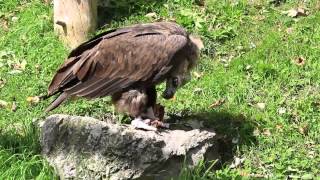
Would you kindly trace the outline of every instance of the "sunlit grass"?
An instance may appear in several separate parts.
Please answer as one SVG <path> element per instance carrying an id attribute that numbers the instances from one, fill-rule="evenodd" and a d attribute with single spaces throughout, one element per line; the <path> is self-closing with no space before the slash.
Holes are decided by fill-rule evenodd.
<path id="1" fill-rule="evenodd" d="M 113 15 L 114 19 L 104 29 L 114 28 L 141 22 L 152 22 L 161 18 L 165 20 L 175 20 L 190 32 L 201 36 L 205 42 L 206 47 L 202 54 L 201 63 L 195 70 L 201 77 L 195 78 L 178 92 L 174 101 L 159 100 L 166 105 L 166 111 L 170 114 L 182 115 L 186 117 L 197 116 L 202 118 L 228 139 L 239 138 L 235 143 L 230 145 L 232 156 L 219 164 L 221 168 L 215 171 L 206 171 L 208 167 L 201 164 L 195 169 L 184 169 L 180 179 L 198 179 L 209 178 L 225 179 L 258 177 L 281 178 L 307 178 L 319 176 L 320 126 L 319 120 L 320 106 L 320 63 L 318 59 L 320 54 L 320 15 L 318 11 L 319 3 L 315 0 L 302 3 L 296 0 L 289 1 L 277 7 L 265 1 L 224 1 L 206 0 L 206 6 L 199 6 L 195 2 L 186 0 L 176 0 L 151 3 L 138 2 L 127 11 L 125 7 Z M 64 47 L 53 32 L 52 23 L 52 7 L 39 0 L 30 1 L 0 0 L 0 24 L 7 22 L 8 30 L 2 25 L 0 29 L 0 80 L 6 80 L 4 87 L 0 88 L 0 99 L 9 103 L 8 108 L 0 108 L 0 179 L 50 179 L 55 176 L 52 170 L 41 157 L 37 131 L 33 126 L 32 121 L 48 116 L 43 111 L 50 101 L 42 101 L 34 106 L 26 101 L 27 97 L 45 94 L 52 75 L 65 58 L 69 50 Z M 91 101 L 80 100 L 67 102 L 52 113 L 66 113 L 76 115 L 87 115 L 99 117 L 112 110 L 107 99 Z M 297 6 L 305 6 L 310 14 L 306 17 L 292 18 L 281 13 Z M 26 69 L 19 73 L 14 73 L 12 64 L 26 60 Z M 244 158 L 244 162 L 235 168 L 230 167 L 234 157 Z M 211 104 L 222 99 L 226 101 L 218 107 L 210 108 Z M 153 11 L 157 14 L 156 20 L 144 16 Z M 15 98 L 17 108 L 14 113 L 10 108 Z M 295 61 L 301 57 L 305 62 L 301 65 Z M 265 104 L 263 109 L 258 104 Z"/>

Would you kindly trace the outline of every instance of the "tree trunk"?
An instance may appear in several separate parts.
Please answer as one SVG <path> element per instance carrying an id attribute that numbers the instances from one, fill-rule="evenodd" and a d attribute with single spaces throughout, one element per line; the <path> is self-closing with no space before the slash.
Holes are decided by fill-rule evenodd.
<path id="1" fill-rule="evenodd" d="M 54 30 L 58 33 L 60 37 L 69 47 L 74 48 L 76 47 L 87 39 L 89 34 L 93 32 L 96 28 L 97 24 L 97 0 L 54 0 Z"/>

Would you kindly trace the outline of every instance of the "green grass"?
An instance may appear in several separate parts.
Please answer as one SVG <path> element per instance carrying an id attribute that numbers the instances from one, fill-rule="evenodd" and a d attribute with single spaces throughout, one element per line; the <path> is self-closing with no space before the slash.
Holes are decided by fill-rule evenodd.
<path id="1" fill-rule="evenodd" d="M 226 148 L 222 154 L 226 154 L 222 161 L 216 163 L 214 172 L 208 171 L 208 167 L 201 164 L 195 169 L 184 168 L 180 179 L 248 179 L 260 177 L 276 179 L 293 178 L 319 178 L 320 174 L 320 63 L 318 59 L 320 55 L 320 4 L 315 0 L 306 1 L 290 0 L 276 7 L 267 1 L 247 1 L 207 0 L 204 8 L 189 0 L 163 0 L 156 3 L 139 1 L 127 8 L 125 4 L 118 3 L 119 8 L 106 15 L 113 17 L 106 29 L 142 22 L 150 22 L 155 20 L 144 16 L 148 13 L 154 12 L 163 19 L 174 19 L 193 33 L 199 35 L 204 39 L 206 47 L 202 54 L 201 64 L 194 70 L 202 75 L 199 79 L 195 78 L 178 92 L 174 101 L 161 101 L 166 107 L 167 112 L 188 118 L 198 117 L 214 127 L 218 133 L 225 136 L 222 140 Z M 48 115 L 42 112 L 50 101 L 43 101 L 34 105 L 27 102 L 27 97 L 44 94 L 54 72 L 63 61 L 69 50 L 63 46 L 53 32 L 52 23 L 52 7 L 39 0 L 0 0 L 0 80 L 6 80 L 5 84 L 0 90 L 0 99 L 9 103 L 9 107 L 0 109 L 0 179 L 52 179 L 54 172 L 41 157 L 37 131 L 32 122 Z M 113 111 L 107 98 L 101 100 L 89 101 L 84 100 L 70 101 L 53 112 L 101 117 L 107 112 Z M 281 12 L 299 6 L 307 7 L 309 15 L 305 17 L 293 18 L 286 16 Z M 25 61 L 27 62 L 25 70 L 19 73 L 13 71 L 13 65 Z M 235 157 L 244 158 L 243 163 L 233 169 L 231 165 Z M 208 107 L 218 99 L 225 99 L 225 103 L 215 108 Z M 305 65 L 298 65 L 294 62 L 299 56 L 305 59 Z M 10 107 L 15 98 L 17 109 L 14 113 Z M 257 103 L 265 103 L 265 109 L 257 109 Z M 8 29 L 2 25 L 8 23 Z M 160 85 L 159 90 L 164 88 Z"/>

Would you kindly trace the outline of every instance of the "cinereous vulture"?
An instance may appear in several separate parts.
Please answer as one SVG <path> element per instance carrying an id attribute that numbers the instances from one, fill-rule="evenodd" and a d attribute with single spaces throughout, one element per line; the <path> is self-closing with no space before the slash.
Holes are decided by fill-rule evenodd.
<path id="1" fill-rule="evenodd" d="M 164 99 L 169 99 L 173 97 L 177 89 L 190 80 L 190 69 L 195 66 L 199 57 L 200 50 L 203 46 L 201 39 L 191 36 L 182 27 L 175 23 L 171 22 L 154 22 L 156 23 L 140 24 L 105 32 L 82 44 L 73 50 L 54 76 L 48 90 L 48 97 L 59 94 L 46 110 L 47 112 L 52 110 L 58 106 L 69 97 L 84 97 L 90 99 L 108 96 L 112 96 L 112 102 L 118 112 L 125 113 L 134 118 L 131 123 L 134 127 L 149 130 L 158 130 L 151 122 L 158 120 L 154 113 L 154 109 L 156 102 L 157 94 L 155 86 L 161 82 L 166 81 L 166 88 L 162 95 Z"/>

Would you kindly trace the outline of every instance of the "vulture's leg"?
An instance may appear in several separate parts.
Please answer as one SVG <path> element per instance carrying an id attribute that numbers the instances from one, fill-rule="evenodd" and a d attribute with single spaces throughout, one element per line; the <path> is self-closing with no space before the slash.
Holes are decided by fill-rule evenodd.
<path id="1" fill-rule="evenodd" d="M 146 112 L 143 113 L 142 116 L 143 117 L 147 119 L 155 120 L 158 119 L 155 115 L 154 112 L 153 107 L 148 107 L 146 111 Z"/>
<path id="2" fill-rule="evenodd" d="M 145 90 L 137 89 L 133 89 L 128 91 L 112 95 L 112 101 L 116 108 L 118 112 L 125 113 L 132 117 L 136 118 L 135 119 L 131 121 L 131 125 L 136 128 L 155 131 L 157 130 L 157 128 L 150 125 L 151 119 L 144 119 L 144 117 L 142 117 L 143 113 L 146 111 L 148 102 L 148 96 Z"/>
<path id="3" fill-rule="evenodd" d="M 147 112 L 143 114 L 143 117 L 147 117 L 149 119 L 145 119 L 144 122 L 149 124 L 150 125 L 155 126 L 153 127 L 169 128 L 169 123 L 165 123 L 161 121 L 158 117 L 155 116 L 153 108 L 149 107 L 147 110 Z"/>
<path id="4" fill-rule="evenodd" d="M 146 111 L 142 114 L 142 118 L 143 117 L 148 119 L 145 119 L 151 122 L 147 124 L 157 127 L 168 128 L 169 128 L 169 125 L 170 124 L 161 122 L 161 119 L 162 121 L 163 117 L 156 117 L 155 114 L 155 109 L 153 108 L 157 108 L 156 102 L 157 96 L 157 94 L 155 86 L 152 86 L 146 90 L 146 93 L 148 98 L 147 107 Z"/>

